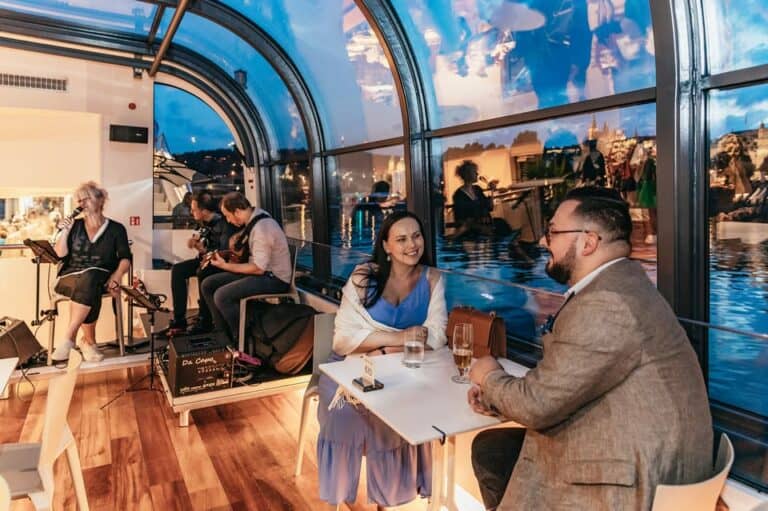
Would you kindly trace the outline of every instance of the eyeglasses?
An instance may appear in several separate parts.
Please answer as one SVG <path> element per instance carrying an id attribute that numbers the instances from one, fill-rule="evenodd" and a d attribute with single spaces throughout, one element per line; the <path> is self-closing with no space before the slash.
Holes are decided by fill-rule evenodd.
<path id="1" fill-rule="evenodd" d="M 549 225 L 545 226 L 544 236 L 548 245 L 551 244 L 551 237 L 554 235 L 572 233 L 582 233 L 595 232 L 585 229 L 558 230 L 551 229 Z M 597 236 L 598 240 L 602 240 L 602 238 L 598 233 Z"/>

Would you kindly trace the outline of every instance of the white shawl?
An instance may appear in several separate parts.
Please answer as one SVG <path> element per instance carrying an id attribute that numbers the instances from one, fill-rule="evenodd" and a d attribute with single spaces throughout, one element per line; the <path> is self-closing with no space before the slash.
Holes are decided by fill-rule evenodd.
<path id="1" fill-rule="evenodd" d="M 350 277 L 342 290 L 342 300 L 336 315 L 333 343 L 333 351 L 339 355 L 345 356 L 352 352 L 372 333 L 376 331 L 396 332 L 401 330 L 378 322 L 373 319 L 363 305 L 360 299 L 357 288 Z M 447 309 L 445 298 L 445 288 L 442 274 L 440 274 L 437 281 L 431 289 L 427 317 L 423 324 L 428 330 L 427 344 L 433 349 L 438 349 L 446 344 Z M 438 271 L 430 268 L 429 272 Z"/>

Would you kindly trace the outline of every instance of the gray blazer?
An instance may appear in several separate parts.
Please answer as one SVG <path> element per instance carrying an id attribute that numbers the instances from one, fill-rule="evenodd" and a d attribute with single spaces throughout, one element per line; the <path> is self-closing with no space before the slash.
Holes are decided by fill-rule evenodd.
<path id="1" fill-rule="evenodd" d="M 528 427 L 523 447 L 498 511 L 649 510 L 657 484 L 691 484 L 712 475 L 712 425 L 706 390 L 698 361 L 685 333 L 672 310 L 636 262 L 625 260 L 609 266 L 564 306 L 555 321 L 552 333 L 543 336 L 543 360 L 521 380 L 498 370 L 489 374 L 482 388 L 485 404 L 495 406 L 503 415 Z"/>

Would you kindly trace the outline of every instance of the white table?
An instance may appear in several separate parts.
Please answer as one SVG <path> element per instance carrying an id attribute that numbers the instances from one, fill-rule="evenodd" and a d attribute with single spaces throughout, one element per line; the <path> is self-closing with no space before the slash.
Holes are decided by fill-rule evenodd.
<path id="1" fill-rule="evenodd" d="M 353 384 L 352 380 L 362 374 L 363 362 L 360 356 L 351 356 L 340 362 L 320 364 L 320 370 L 345 389 L 373 413 L 411 444 L 416 445 L 431 442 L 433 458 L 432 496 L 428 510 L 437 511 L 444 505 L 449 511 L 457 511 L 454 493 L 455 488 L 454 479 L 455 438 L 458 434 L 485 428 L 500 423 L 499 419 L 478 414 L 472 411 L 466 398 L 469 385 L 453 383 L 449 378 L 457 373 L 450 349 L 444 348 L 434 352 L 427 351 L 422 368 L 410 369 L 401 365 L 402 353 L 373 357 L 376 379 L 385 384 L 383 389 L 366 393 Z M 519 376 L 526 374 L 527 367 L 505 360 L 504 364 L 506 371 Z"/>
<path id="2" fill-rule="evenodd" d="M 8 383 L 19 361 L 18 357 L 12 357 L 10 358 L 6 358 L 0 359 L 0 399 L 8 399 Z"/>

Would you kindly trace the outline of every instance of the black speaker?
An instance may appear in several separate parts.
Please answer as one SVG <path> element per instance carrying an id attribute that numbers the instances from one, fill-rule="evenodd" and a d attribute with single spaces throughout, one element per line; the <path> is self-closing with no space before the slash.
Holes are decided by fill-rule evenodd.
<path id="1" fill-rule="evenodd" d="M 148 128 L 144 127 L 140 127 L 119 125 L 110 125 L 110 140 L 113 141 L 135 143 L 148 143 Z"/>
<path id="2" fill-rule="evenodd" d="M 19 357 L 19 364 L 24 364 L 31 358 L 39 353 L 44 349 L 37 340 L 25 322 L 12 318 L 4 317 L 0 319 L 0 358 Z"/>

